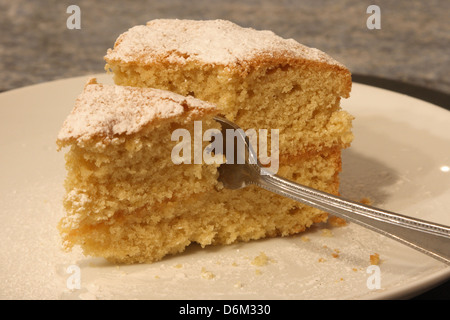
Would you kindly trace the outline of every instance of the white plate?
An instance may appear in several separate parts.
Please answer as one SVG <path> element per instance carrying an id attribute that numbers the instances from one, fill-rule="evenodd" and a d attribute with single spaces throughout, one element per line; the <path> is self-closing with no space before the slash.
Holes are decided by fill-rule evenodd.
<path id="1" fill-rule="evenodd" d="M 87 76 L 36 85 L 0 94 L 0 211 L 2 226 L 0 237 L 0 299 L 111 299 L 115 298 L 178 299 L 363 299 L 408 298 L 450 278 L 450 268 L 416 251 L 353 224 L 337 229 L 324 224 L 298 236 L 263 240 L 201 249 L 194 245 L 188 248 L 185 253 L 149 265 L 113 266 L 98 258 L 86 258 L 78 251 L 67 253 L 61 251 L 56 225 L 63 213 L 61 202 L 65 174 L 63 153 L 56 153 L 55 138 L 63 121 L 72 108 L 76 96 L 81 92 Z M 420 100 L 385 90 L 354 83 L 351 99 L 343 101 L 343 106 L 356 116 L 354 124 L 355 140 L 351 148 L 343 153 L 342 196 L 356 200 L 369 197 L 376 206 L 440 223 L 450 225 L 450 174 L 447 169 L 450 165 L 450 112 Z M 369 256 L 375 253 L 380 254 L 379 274 L 369 268 Z M 270 260 L 259 266 L 251 263 L 262 251 Z M 108 76 L 101 75 L 99 81 L 112 82 Z M 74 281 L 79 275 L 80 289 Z M 377 289 L 376 275 L 380 281 Z"/>

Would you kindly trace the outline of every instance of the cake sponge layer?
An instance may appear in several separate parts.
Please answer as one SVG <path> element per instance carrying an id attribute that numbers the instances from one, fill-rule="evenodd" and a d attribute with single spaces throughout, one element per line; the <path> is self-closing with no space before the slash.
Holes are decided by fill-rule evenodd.
<path id="1" fill-rule="evenodd" d="M 85 254 L 104 257 L 113 263 L 132 263 L 155 262 L 167 255 L 183 252 L 190 243 L 197 243 L 202 246 L 234 243 L 238 241 L 248 241 L 268 237 L 292 235 L 305 230 L 314 223 L 326 221 L 327 214 L 321 211 L 269 192 L 254 186 L 239 190 L 226 190 L 217 185 L 207 192 L 195 194 L 188 198 L 141 207 L 135 207 L 128 212 L 118 211 L 106 220 L 95 223 L 85 220 L 80 222 L 74 227 L 69 224 L 62 224 L 61 229 L 65 239 L 70 246 L 77 244 L 83 248 Z M 297 159 L 297 166 L 284 166 L 280 168 L 280 173 L 292 180 L 334 194 L 338 193 L 338 177 L 336 173 L 340 170 L 340 154 L 332 151 L 328 155 Z M 131 183 L 128 188 L 123 188 L 124 195 L 132 198 L 135 191 Z M 179 184 L 186 184 L 185 178 L 180 175 Z M 153 201 L 152 194 L 147 194 L 149 202 Z M 89 192 L 95 192 L 95 184 Z M 301 175 L 297 167 L 302 167 Z"/>

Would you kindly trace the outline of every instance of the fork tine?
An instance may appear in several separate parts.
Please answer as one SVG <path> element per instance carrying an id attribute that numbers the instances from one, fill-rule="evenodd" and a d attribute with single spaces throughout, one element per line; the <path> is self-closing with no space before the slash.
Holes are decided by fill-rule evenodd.
<path id="1" fill-rule="evenodd" d="M 233 143 L 233 147 L 234 149 L 232 153 L 234 157 L 232 161 L 227 161 L 228 164 L 233 163 L 238 163 L 242 164 L 246 162 L 253 164 L 259 164 L 256 153 L 253 148 L 251 144 L 249 139 L 242 128 L 225 118 L 217 115 L 214 119 L 220 123 L 222 127 L 223 145 L 223 152 L 225 156 L 227 156 L 226 147 L 231 145 L 227 138 L 231 137 L 227 134 L 227 130 L 234 130 L 234 132 L 237 132 L 237 135 L 233 135 L 233 140 L 235 136 L 238 143 L 236 144 Z M 243 155 L 239 155 L 237 151 L 242 150 L 237 148 L 237 145 L 238 144 L 243 145 L 244 153 Z M 240 157 L 238 156 L 243 156 L 243 161 L 239 162 Z"/>
<path id="2" fill-rule="evenodd" d="M 253 181 L 251 175 L 258 171 L 256 165 L 250 171 L 250 164 L 256 164 L 258 163 L 256 155 L 250 145 L 250 143 L 243 130 L 237 125 L 222 117 L 215 117 L 215 120 L 219 122 L 222 126 L 223 144 L 223 153 L 227 161 L 218 167 L 219 173 L 219 179 L 223 184 L 225 188 L 232 189 L 239 189 L 245 187 Z M 232 135 L 233 139 L 233 160 L 230 162 L 230 155 L 227 151 L 227 144 L 229 148 L 231 144 L 226 141 L 231 137 L 227 134 L 227 130 L 232 130 L 239 133 L 235 135 Z M 242 144 L 244 148 L 244 162 L 238 162 L 237 146 L 234 142 L 234 136 L 238 141 L 238 143 Z"/>

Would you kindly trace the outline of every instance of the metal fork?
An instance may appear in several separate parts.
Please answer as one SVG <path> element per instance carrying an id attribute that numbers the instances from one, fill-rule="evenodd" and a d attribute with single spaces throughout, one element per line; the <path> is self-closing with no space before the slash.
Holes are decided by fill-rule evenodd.
<path id="1" fill-rule="evenodd" d="M 414 218 L 355 202 L 305 186 L 296 183 L 269 172 L 261 165 L 243 130 L 233 123 L 222 117 L 214 117 L 222 125 L 222 134 L 224 142 L 224 150 L 226 145 L 227 130 L 233 130 L 241 143 L 245 144 L 245 163 L 241 164 L 234 160 L 227 159 L 226 163 L 219 165 L 219 179 L 226 189 L 239 189 L 251 185 L 255 185 L 280 195 L 319 209 L 363 226 L 402 243 L 449 265 L 450 265 L 450 227 Z"/>

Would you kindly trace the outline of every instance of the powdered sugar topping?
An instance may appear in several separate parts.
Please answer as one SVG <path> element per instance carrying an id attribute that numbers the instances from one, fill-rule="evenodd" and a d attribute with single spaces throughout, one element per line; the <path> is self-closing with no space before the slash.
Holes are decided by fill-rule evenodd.
<path id="1" fill-rule="evenodd" d="M 307 47 L 292 39 L 284 39 L 276 35 L 271 31 L 264 31 L 241 27 L 229 21 L 221 20 L 207 20 L 203 21 L 168 19 L 159 19 L 148 22 L 146 26 L 142 25 L 133 27 L 119 37 L 116 42 L 114 48 L 109 50 L 105 58 L 107 62 L 118 61 L 125 63 L 138 62 L 144 64 L 154 63 L 160 61 L 166 61 L 170 63 L 184 63 L 192 61 L 215 65 L 221 65 L 245 68 L 246 64 L 253 59 L 267 59 L 284 57 L 290 61 L 295 60 L 310 60 L 344 67 L 340 63 L 318 49 Z"/>
<path id="2" fill-rule="evenodd" d="M 58 143 L 64 143 L 74 139 L 78 142 L 86 141 L 94 136 L 100 136 L 111 139 L 118 135 L 136 133 L 143 127 L 159 119 L 164 119 L 176 117 L 188 112 L 188 118 L 193 116 L 213 112 L 217 108 L 213 105 L 189 96 L 185 97 L 171 92 L 157 89 L 98 84 L 95 79 L 90 79 L 86 85 L 84 91 L 78 98 L 74 108 L 65 121 L 58 135 Z"/>

